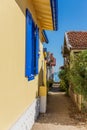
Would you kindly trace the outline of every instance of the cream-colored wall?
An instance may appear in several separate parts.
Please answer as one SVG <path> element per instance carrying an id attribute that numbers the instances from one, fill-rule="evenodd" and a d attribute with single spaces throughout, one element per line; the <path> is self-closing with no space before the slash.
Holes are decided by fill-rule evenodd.
<path id="1" fill-rule="evenodd" d="M 40 52 L 38 53 L 40 53 L 39 66 L 39 86 L 42 86 L 44 82 L 43 80 L 44 76 L 44 60 L 43 49 L 43 45 L 41 44 L 41 40 L 40 43 Z"/>
<path id="2" fill-rule="evenodd" d="M 33 101 L 38 95 L 38 76 L 35 76 L 35 80 L 27 82 L 27 78 L 25 78 L 25 18 L 24 9 L 26 9 L 27 0 L 22 0 L 20 6 L 19 5 L 16 0 L 0 0 L 0 130 L 8 130 L 8 129 L 17 119 L 25 110 Z M 31 6 L 31 4 L 29 4 L 29 8 L 33 9 Z M 23 11 L 22 9 L 21 7 L 23 7 Z M 41 67 L 41 65 L 38 66 Z M 44 57 L 39 57 L 42 58 Z"/>

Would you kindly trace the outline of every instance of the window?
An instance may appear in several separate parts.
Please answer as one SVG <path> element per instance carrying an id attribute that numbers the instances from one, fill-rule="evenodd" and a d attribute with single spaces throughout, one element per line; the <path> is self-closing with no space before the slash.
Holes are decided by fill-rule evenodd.
<path id="1" fill-rule="evenodd" d="M 26 13 L 26 59 L 25 63 L 26 61 L 25 66 L 25 75 L 28 79 L 29 80 L 33 80 L 35 75 L 38 74 L 38 58 L 39 54 L 38 56 L 39 48 L 39 30 L 37 26 L 35 26 L 34 22 L 30 13 L 27 8 Z"/>
<path id="2" fill-rule="evenodd" d="M 74 54 L 74 58 L 75 60 L 79 58 L 78 57 L 81 51 L 75 51 Z"/>

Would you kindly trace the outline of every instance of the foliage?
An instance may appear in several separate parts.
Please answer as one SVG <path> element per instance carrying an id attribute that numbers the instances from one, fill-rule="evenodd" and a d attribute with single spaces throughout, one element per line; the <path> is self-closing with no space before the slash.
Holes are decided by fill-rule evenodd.
<path id="1" fill-rule="evenodd" d="M 79 94 L 83 95 L 84 98 L 87 99 L 87 51 L 83 51 L 83 52 L 78 53 L 78 55 L 76 55 L 73 61 L 73 64 L 70 70 L 70 81 L 73 85 L 74 87 L 74 91 Z"/>
<path id="2" fill-rule="evenodd" d="M 68 95 L 69 82 L 69 70 L 66 66 L 65 68 L 60 70 L 58 75 L 60 79 L 60 87 L 64 90 L 65 90 Z"/>

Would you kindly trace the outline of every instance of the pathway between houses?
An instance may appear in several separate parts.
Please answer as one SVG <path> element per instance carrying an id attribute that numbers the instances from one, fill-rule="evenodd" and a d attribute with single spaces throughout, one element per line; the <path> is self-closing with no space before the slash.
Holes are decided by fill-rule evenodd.
<path id="1" fill-rule="evenodd" d="M 33 127 L 32 130 L 87 130 L 87 124 L 85 118 L 84 120 L 84 115 L 79 114 L 76 108 L 69 97 L 65 95 L 65 93 L 64 92 L 60 92 L 59 86 L 54 84 L 54 85 L 51 91 L 49 92 L 48 97 L 47 113 L 45 114 L 40 114 L 40 115 L 37 121 Z"/>

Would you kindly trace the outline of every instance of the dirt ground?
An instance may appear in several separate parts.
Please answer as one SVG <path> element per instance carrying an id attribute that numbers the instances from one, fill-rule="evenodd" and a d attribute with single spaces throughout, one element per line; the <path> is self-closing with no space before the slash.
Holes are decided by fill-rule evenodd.
<path id="1" fill-rule="evenodd" d="M 84 114 L 79 113 L 69 96 L 66 96 L 65 92 L 61 92 L 59 88 L 59 87 L 54 85 L 52 89 L 48 94 L 47 106 L 47 110 L 46 114 L 40 114 L 40 116 L 39 116 L 37 121 L 34 125 L 32 129 L 33 130 L 87 130 L 87 122 Z"/>

